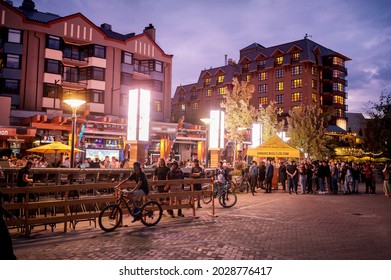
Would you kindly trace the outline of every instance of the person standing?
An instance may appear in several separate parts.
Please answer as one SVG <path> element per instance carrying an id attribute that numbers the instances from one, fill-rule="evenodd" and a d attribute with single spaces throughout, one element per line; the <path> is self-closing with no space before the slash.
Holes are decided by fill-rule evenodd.
<path id="1" fill-rule="evenodd" d="M 383 177 L 383 185 L 384 193 L 386 197 L 390 197 L 391 193 L 390 180 L 391 182 L 391 167 L 389 163 L 386 163 L 383 170 L 382 169 Z"/>
<path id="2" fill-rule="evenodd" d="M 305 194 L 306 192 L 307 174 L 306 169 L 304 163 L 301 163 L 299 167 L 298 168 L 299 174 L 299 178 L 301 189 L 301 194 Z"/>
<path id="3" fill-rule="evenodd" d="M 193 162 L 193 166 L 191 170 L 191 178 L 195 179 L 199 179 L 204 177 L 204 172 L 203 168 L 199 165 L 199 161 L 198 159 L 194 159 Z M 202 189 L 202 188 L 201 184 L 194 184 L 194 191 L 201 191 Z M 197 203 L 197 208 L 202 208 L 200 204 L 200 201 L 201 197 L 198 193 L 197 198 L 198 205 Z"/>
<path id="4" fill-rule="evenodd" d="M 173 161 L 171 164 L 171 169 L 167 174 L 167 179 L 169 180 L 173 180 L 184 179 L 184 175 L 180 168 L 179 170 L 179 165 L 177 161 Z M 171 193 L 179 193 L 183 191 L 182 187 L 182 183 L 178 184 L 170 184 L 165 187 L 165 190 L 170 192 Z M 176 203 L 181 204 L 181 196 L 177 195 L 176 199 Z M 178 217 L 184 217 L 183 212 L 182 214 L 182 209 L 178 209 Z M 173 218 L 175 217 L 174 214 L 173 210 L 168 210 L 169 215 Z M 175 203 L 172 199 L 171 204 Z"/>
<path id="5" fill-rule="evenodd" d="M 338 165 L 336 163 L 332 162 L 330 166 L 332 167 L 330 168 L 331 174 L 331 180 L 332 190 L 332 194 L 336 195 L 338 192 L 338 188 L 339 170 Z"/>
<path id="6" fill-rule="evenodd" d="M 366 163 L 363 170 L 363 175 L 364 173 L 365 179 L 366 189 L 365 194 L 372 194 L 372 189 L 373 173 L 372 169 L 368 163 Z"/>
<path id="7" fill-rule="evenodd" d="M 162 158 L 160 158 L 158 163 L 158 167 L 155 168 L 154 173 L 153 179 L 154 181 L 159 180 L 167 180 L 167 175 L 170 170 L 171 169 L 167 167 L 164 159 Z M 163 188 L 165 188 L 165 184 L 163 185 L 156 185 L 157 188 L 159 193 L 161 193 L 168 192 Z"/>
<path id="8" fill-rule="evenodd" d="M 256 161 L 253 161 L 251 166 L 249 170 L 250 176 L 250 181 L 251 191 L 252 193 L 255 192 L 255 189 L 257 185 L 258 171 L 258 166 Z"/>
<path id="9" fill-rule="evenodd" d="M 326 166 L 327 164 L 324 160 L 323 162 L 319 164 L 318 171 L 317 175 L 318 173 L 319 187 L 319 194 L 324 194 L 326 193 L 325 188 L 325 184 L 326 170 Z"/>
<path id="10" fill-rule="evenodd" d="M 262 160 L 260 164 L 260 165 L 258 169 L 259 169 L 258 178 L 259 184 L 259 188 L 262 189 L 262 187 L 263 187 L 266 175 L 266 167 L 264 162 Z"/>
<path id="11" fill-rule="evenodd" d="M 20 187 L 26 187 L 31 183 L 33 183 L 33 179 L 29 178 L 30 174 L 30 169 L 32 168 L 33 164 L 31 161 L 28 161 L 25 166 L 21 168 L 18 172 L 17 179 L 17 186 Z M 26 195 L 22 193 L 18 193 L 16 196 L 17 198 L 17 202 L 20 203 L 24 201 L 26 197 Z M 30 198 L 34 194 L 30 194 Z"/>
<path id="12" fill-rule="evenodd" d="M 287 178 L 286 167 L 284 162 L 281 162 L 280 165 L 278 172 L 279 176 L 278 176 L 280 184 L 281 182 L 282 188 L 285 192 L 286 190 L 286 184 Z"/>
<path id="13" fill-rule="evenodd" d="M 272 181 L 274 173 L 274 167 L 269 159 L 268 161 L 267 159 L 266 170 L 266 176 L 265 181 L 266 179 L 266 193 L 271 193 L 272 191 Z"/>
<path id="14" fill-rule="evenodd" d="M 312 193 L 313 191 L 312 187 L 313 183 L 312 185 L 313 179 L 313 174 L 312 167 L 311 163 L 306 163 L 305 166 L 307 173 L 307 183 L 306 181 L 307 187 L 307 193 Z"/>
<path id="15" fill-rule="evenodd" d="M 296 169 L 295 161 L 293 160 L 291 160 L 291 164 L 289 166 L 288 164 L 286 170 L 288 181 L 288 190 L 290 195 L 293 190 L 297 195 L 297 188 L 296 179 L 298 172 L 297 167 Z"/>

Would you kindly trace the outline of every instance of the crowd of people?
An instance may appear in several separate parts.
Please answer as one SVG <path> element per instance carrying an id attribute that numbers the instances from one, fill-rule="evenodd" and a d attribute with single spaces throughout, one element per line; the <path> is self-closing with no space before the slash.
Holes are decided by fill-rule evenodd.
<path id="1" fill-rule="evenodd" d="M 376 184 L 383 182 L 385 197 L 391 197 L 390 184 L 390 177 L 391 167 L 390 163 L 381 164 L 369 162 L 363 163 L 332 161 L 313 161 L 305 160 L 298 163 L 294 160 L 286 162 L 282 161 L 277 163 L 267 160 L 266 162 L 262 161 L 259 164 L 254 160 L 245 172 L 249 173 L 251 185 L 260 188 L 266 189 L 266 193 L 271 192 L 271 186 L 274 174 L 274 167 L 278 167 L 278 182 L 283 187 L 281 188 L 291 194 L 307 194 L 311 193 L 326 194 L 335 194 L 342 193 L 347 195 L 360 193 L 359 189 L 360 183 L 365 186 L 364 194 L 372 195 L 376 195 Z"/>

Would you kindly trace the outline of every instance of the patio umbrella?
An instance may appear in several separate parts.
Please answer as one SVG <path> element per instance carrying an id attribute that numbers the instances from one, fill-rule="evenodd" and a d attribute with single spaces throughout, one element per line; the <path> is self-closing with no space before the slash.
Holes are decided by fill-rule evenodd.
<path id="1" fill-rule="evenodd" d="M 387 157 L 383 157 L 379 158 L 376 158 L 372 161 L 379 162 L 386 162 L 391 161 L 391 159 Z"/>
<path id="2" fill-rule="evenodd" d="M 71 146 L 63 144 L 64 143 L 58 142 L 52 142 L 52 143 L 40 146 L 27 150 L 27 152 L 33 152 L 46 154 L 44 153 L 54 153 L 55 155 L 55 161 L 57 153 L 70 153 L 71 151 Z M 85 152 L 81 150 L 79 150 L 81 149 L 74 148 L 74 151 L 77 152 Z"/>

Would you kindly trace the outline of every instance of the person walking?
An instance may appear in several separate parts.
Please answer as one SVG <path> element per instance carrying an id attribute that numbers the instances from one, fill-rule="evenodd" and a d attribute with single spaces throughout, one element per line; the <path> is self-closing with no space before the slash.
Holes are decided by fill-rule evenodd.
<path id="1" fill-rule="evenodd" d="M 251 166 L 249 170 L 250 176 L 250 181 L 251 191 L 254 192 L 257 185 L 258 171 L 258 166 L 256 161 L 253 161 Z M 247 191 L 248 193 L 248 190 Z"/>
<path id="2" fill-rule="evenodd" d="M 391 189 L 390 185 L 391 177 L 390 175 L 391 171 L 391 167 L 390 163 L 386 163 L 383 170 L 382 169 L 383 177 L 383 185 L 384 193 L 386 197 L 390 198 L 391 194 Z"/>

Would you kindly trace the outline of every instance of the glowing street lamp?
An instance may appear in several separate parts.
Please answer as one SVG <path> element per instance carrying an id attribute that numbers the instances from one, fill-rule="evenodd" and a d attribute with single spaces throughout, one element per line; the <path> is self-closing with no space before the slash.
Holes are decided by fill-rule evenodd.
<path id="1" fill-rule="evenodd" d="M 79 95 L 74 93 L 70 93 L 63 97 L 63 102 L 70 106 L 72 110 L 72 119 L 71 117 L 72 122 L 72 126 L 71 145 L 71 158 L 70 167 L 74 169 L 74 158 L 75 140 L 76 122 L 77 118 L 76 113 L 79 108 L 87 102 Z"/>

